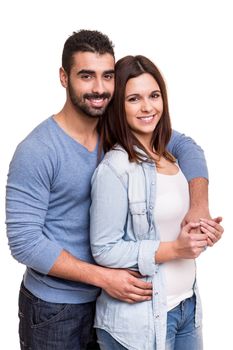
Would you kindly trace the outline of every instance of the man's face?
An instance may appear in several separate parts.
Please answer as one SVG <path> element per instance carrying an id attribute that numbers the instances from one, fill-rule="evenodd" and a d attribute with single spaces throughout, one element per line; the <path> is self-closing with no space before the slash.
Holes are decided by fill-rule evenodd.
<path id="1" fill-rule="evenodd" d="M 107 53 L 102 55 L 96 53 L 86 52 L 79 52 L 74 55 L 74 61 L 68 79 L 67 88 L 71 103 L 75 107 L 78 112 L 82 111 L 87 116 L 96 118 L 102 116 L 106 109 L 114 93 L 114 70 L 115 62 L 113 56 Z"/>

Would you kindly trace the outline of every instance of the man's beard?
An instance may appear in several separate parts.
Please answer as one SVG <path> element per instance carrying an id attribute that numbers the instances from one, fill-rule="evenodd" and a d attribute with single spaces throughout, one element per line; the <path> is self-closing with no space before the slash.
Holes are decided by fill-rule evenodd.
<path id="1" fill-rule="evenodd" d="M 88 93 L 84 94 L 80 99 L 75 93 L 73 88 L 71 84 L 69 82 L 68 84 L 68 88 L 70 99 L 73 105 L 76 109 L 78 111 L 82 110 L 81 111 L 85 113 L 88 117 L 95 118 L 101 117 L 104 113 L 109 103 L 111 98 L 111 94 L 106 92 L 102 93 L 103 94 L 93 93 Z M 108 99 L 108 103 L 104 105 L 105 106 L 98 108 L 97 106 L 96 108 L 91 106 L 86 103 L 85 104 L 85 100 L 92 99 Z"/>

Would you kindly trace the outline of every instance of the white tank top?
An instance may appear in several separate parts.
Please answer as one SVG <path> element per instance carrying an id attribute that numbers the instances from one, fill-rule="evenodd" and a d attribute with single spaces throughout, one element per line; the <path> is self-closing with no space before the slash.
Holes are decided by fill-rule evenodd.
<path id="1" fill-rule="evenodd" d="M 180 169 L 176 175 L 165 175 L 157 172 L 157 193 L 155 211 L 155 219 L 158 225 L 160 231 L 161 241 L 172 241 L 176 239 L 181 231 L 180 226 L 181 222 L 189 208 L 189 190 L 187 181 Z M 163 264 L 164 266 L 166 285 L 168 311 L 175 307 L 183 300 L 192 296 L 193 294 L 193 286 L 195 279 L 195 259 L 180 259 L 178 260 L 170 261 Z"/>

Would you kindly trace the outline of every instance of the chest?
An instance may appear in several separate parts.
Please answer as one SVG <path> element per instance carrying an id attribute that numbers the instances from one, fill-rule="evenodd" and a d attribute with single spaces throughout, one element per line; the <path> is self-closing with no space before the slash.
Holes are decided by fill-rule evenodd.
<path id="1" fill-rule="evenodd" d="M 71 202 L 73 201 L 79 203 L 86 200 L 90 200 L 91 182 L 92 176 L 97 164 L 97 156 L 96 152 L 89 152 L 84 150 L 80 150 L 76 148 L 73 149 L 69 148 L 69 153 L 64 148 L 63 152 L 60 152 L 58 160 L 56 166 L 55 174 L 52 182 L 51 183 L 51 200 L 64 200 L 68 198 Z"/>
<path id="2" fill-rule="evenodd" d="M 188 184 L 184 176 L 180 170 L 176 175 L 167 175 L 157 174 L 155 168 L 151 166 L 139 169 L 138 169 L 133 174 L 129 174 L 128 187 L 128 196 L 129 206 L 128 225 L 132 230 L 132 234 L 136 240 L 151 239 L 159 239 L 161 238 L 159 229 L 161 225 L 176 228 L 171 232 L 177 233 L 177 228 L 179 228 L 182 220 L 189 207 L 189 197 Z"/>

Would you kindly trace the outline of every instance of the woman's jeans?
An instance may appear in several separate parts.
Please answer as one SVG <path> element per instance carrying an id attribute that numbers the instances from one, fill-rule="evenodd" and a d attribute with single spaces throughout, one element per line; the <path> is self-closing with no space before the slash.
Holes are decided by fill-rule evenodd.
<path id="1" fill-rule="evenodd" d="M 203 350 L 202 339 L 202 332 L 201 327 L 197 328 L 195 326 L 195 295 L 193 297 L 186 299 L 180 303 L 177 307 L 168 312 L 167 317 L 167 331 L 166 346 L 166 350 Z M 97 329 L 98 340 L 101 350 L 128 350 L 117 342 L 110 334 L 105 331 L 101 329 Z M 140 333 L 138 336 L 140 337 Z"/>
<path id="2" fill-rule="evenodd" d="M 19 319 L 20 317 L 19 330 L 20 342 L 21 350 L 95 350 L 99 349 L 96 339 L 95 332 L 93 328 L 93 324 L 95 309 L 95 302 L 80 304 L 63 304 L 46 302 L 36 297 L 25 288 L 22 283 L 19 296 Z"/>

